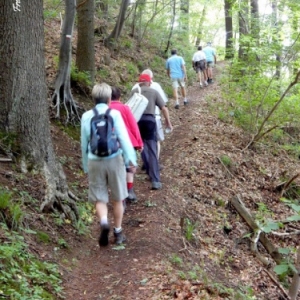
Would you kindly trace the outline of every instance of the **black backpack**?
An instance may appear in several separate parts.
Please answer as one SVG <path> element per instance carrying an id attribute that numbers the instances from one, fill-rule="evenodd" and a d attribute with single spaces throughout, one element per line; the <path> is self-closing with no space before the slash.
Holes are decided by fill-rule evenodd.
<path id="1" fill-rule="evenodd" d="M 96 155 L 100 157 L 105 157 L 117 152 L 120 147 L 115 131 L 113 119 L 110 115 L 111 108 L 108 108 L 105 114 L 99 114 L 96 108 L 93 108 L 94 116 L 91 120 L 91 127 L 90 146 L 91 152 Z"/>

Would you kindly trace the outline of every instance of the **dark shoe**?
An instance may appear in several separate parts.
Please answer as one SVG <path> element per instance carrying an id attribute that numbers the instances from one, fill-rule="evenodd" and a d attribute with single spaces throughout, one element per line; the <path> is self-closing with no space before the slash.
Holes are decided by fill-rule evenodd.
<path id="1" fill-rule="evenodd" d="M 122 231 L 118 233 L 114 232 L 115 242 L 115 244 L 119 245 L 125 242 L 126 240 L 126 238 L 124 234 L 123 235 L 123 231 Z"/>
<path id="2" fill-rule="evenodd" d="M 109 224 L 105 224 L 101 225 L 101 233 L 99 239 L 99 245 L 102 246 L 107 246 L 108 244 L 108 237 L 110 229 L 110 228 Z"/>
<path id="3" fill-rule="evenodd" d="M 211 79 L 209 79 L 208 82 L 208 84 L 211 84 L 215 82 Z"/>
<path id="4" fill-rule="evenodd" d="M 154 190 L 158 190 L 162 188 L 162 186 L 161 182 L 152 182 L 152 188 L 150 189 Z"/>
<path id="5" fill-rule="evenodd" d="M 137 201 L 137 198 L 135 193 L 133 189 L 134 188 L 132 188 L 128 190 L 128 195 L 127 200 L 130 201 Z"/>
<path id="6" fill-rule="evenodd" d="M 179 104 L 176 104 L 175 107 L 175 109 L 179 109 Z"/>
<path id="7" fill-rule="evenodd" d="M 184 105 L 187 105 L 189 103 L 186 99 L 186 101 L 184 101 Z"/>

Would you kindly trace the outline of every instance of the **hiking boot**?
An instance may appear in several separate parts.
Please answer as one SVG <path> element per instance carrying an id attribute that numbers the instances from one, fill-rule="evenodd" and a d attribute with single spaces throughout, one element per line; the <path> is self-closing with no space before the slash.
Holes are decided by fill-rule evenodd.
<path id="1" fill-rule="evenodd" d="M 137 201 L 137 198 L 135 193 L 133 189 L 133 188 L 129 189 L 128 190 L 128 195 L 127 200 L 130 201 Z"/>
<path id="2" fill-rule="evenodd" d="M 114 240 L 115 244 L 119 245 L 125 242 L 126 240 L 125 234 L 124 236 L 122 229 L 121 231 L 117 233 L 115 232 L 114 231 L 115 242 Z"/>
<path id="3" fill-rule="evenodd" d="M 108 242 L 108 237 L 110 229 L 110 228 L 109 224 L 104 224 L 102 225 L 101 226 L 101 231 L 99 239 L 99 245 L 102 246 L 107 246 L 109 241 Z"/>
<path id="4" fill-rule="evenodd" d="M 215 82 L 211 79 L 209 79 L 208 82 L 208 84 L 211 84 Z"/>
<path id="5" fill-rule="evenodd" d="M 189 103 L 188 100 L 185 100 L 184 103 L 184 105 L 187 105 Z"/>
<path id="6" fill-rule="evenodd" d="M 176 104 L 175 107 L 175 109 L 179 109 L 179 104 Z"/>
<path id="7" fill-rule="evenodd" d="M 162 188 L 162 186 L 161 182 L 152 182 L 152 188 L 150 189 L 154 190 L 158 190 Z"/>

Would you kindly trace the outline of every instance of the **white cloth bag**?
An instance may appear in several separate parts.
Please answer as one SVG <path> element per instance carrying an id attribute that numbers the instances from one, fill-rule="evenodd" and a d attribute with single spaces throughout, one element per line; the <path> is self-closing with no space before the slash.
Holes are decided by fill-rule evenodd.
<path id="1" fill-rule="evenodd" d="M 135 92 L 132 96 L 125 104 L 125 105 L 129 106 L 135 118 L 136 122 L 138 122 L 139 121 L 147 106 L 149 101 L 148 100 L 146 97 L 141 94 L 141 89 L 139 85 L 138 86 L 138 92 Z"/>

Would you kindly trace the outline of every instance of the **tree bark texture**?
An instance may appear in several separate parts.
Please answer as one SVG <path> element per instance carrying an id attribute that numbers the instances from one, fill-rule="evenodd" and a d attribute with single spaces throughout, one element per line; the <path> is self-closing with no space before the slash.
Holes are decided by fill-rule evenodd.
<path id="1" fill-rule="evenodd" d="M 199 22 L 197 34 L 195 45 L 196 46 L 200 45 L 202 39 L 203 33 L 203 25 L 205 21 L 206 14 L 206 10 L 207 8 L 206 4 L 205 4 L 202 11 Z"/>
<path id="2" fill-rule="evenodd" d="M 130 0 L 122 0 L 122 1 L 117 21 L 113 30 L 109 36 L 105 40 L 105 46 L 109 48 L 117 41 L 121 34 L 122 29 L 125 21 L 126 12 L 128 7 L 130 3 Z"/>
<path id="3" fill-rule="evenodd" d="M 244 48 L 246 47 L 246 43 L 243 41 L 243 37 L 247 35 L 249 33 L 248 14 L 249 10 L 248 5 L 248 1 L 246 0 L 241 0 L 241 3 L 238 15 L 239 31 L 239 59 L 241 60 L 245 60 L 246 52 Z"/>
<path id="4" fill-rule="evenodd" d="M 83 72 L 88 72 L 92 84 L 94 83 L 95 71 L 95 60 L 94 37 L 94 13 L 95 7 L 94 0 L 81 0 L 77 7 L 77 22 L 78 20 L 77 29 L 78 34 L 77 43 L 76 60 L 76 64 L 78 71 Z"/>
<path id="5" fill-rule="evenodd" d="M 73 29 L 76 11 L 76 0 L 65 0 L 65 16 L 62 30 L 60 47 L 59 56 L 59 68 L 55 84 L 55 90 L 53 95 L 52 100 L 55 105 L 57 111 L 56 114 L 56 118 L 60 118 L 60 112 L 61 104 L 63 104 L 66 112 L 66 123 L 75 120 L 76 121 L 80 119 L 75 102 L 72 95 L 71 90 L 71 85 L 70 78 L 72 58 L 72 39 Z"/>
<path id="6" fill-rule="evenodd" d="M 74 217 L 77 213 L 75 202 L 71 200 L 68 206 L 68 188 L 65 176 L 61 166 L 56 160 L 50 133 L 50 126 L 48 110 L 47 91 L 45 72 L 44 49 L 43 0 L 31 0 L 30 4 L 21 1 L 20 11 L 14 11 L 12 1 L 0 1 L 0 65 L 1 69 L 0 82 L 0 130 L 14 138 L 19 147 L 13 154 L 22 167 L 22 171 L 27 172 L 34 169 L 40 171 L 45 181 L 45 194 L 40 209 L 54 210 L 54 205 L 64 211 L 66 215 Z"/>
<path id="7" fill-rule="evenodd" d="M 232 11 L 232 4 L 231 0 L 224 0 L 225 21 L 226 38 L 225 45 L 226 43 L 225 50 L 225 59 L 229 59 L 233 58 L 234 54 L 233 43 L 233 31 L 232 14 L 231 9 Z"/>

